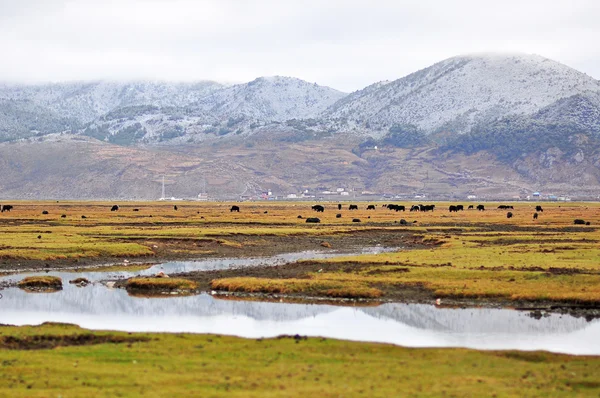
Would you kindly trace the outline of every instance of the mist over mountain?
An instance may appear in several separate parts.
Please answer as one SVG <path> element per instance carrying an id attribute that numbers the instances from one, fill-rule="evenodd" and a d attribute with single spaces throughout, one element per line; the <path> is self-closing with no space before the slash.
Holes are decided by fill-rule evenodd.
<path id="1" fill-rule="evenodd" d="M 227 85 L 206 81 L 191 83 L 129 82 L 90 82 L 35 85 L 0 84 L 0 142 L 1 164 L 9 170 L 10 177 L 0 184 L 0 193 L 7 197 L 37 196 L 154 198 L 159 174 L 174 175 L 180 195 L 195 196 L 187 189 L 207 173 L 222 173 L 211 185 L 216 197 L 234 197 L 270 189 L 285 194 L 310 189 L 317 191 L 337 187 L 352 187 L 361 191 L 407 195 L 424 194 L 452 198 L 476 193 L 483 197 L 519 196 L 542 189 L 566 195 L 597 196 L 600 182 L 600 82 L 572 68 L 540 56 L 520 54 L 475 54 L 448 59 L 394 81 L 376 83 L 350 94 L 291 77 L 261 77 L 245 84 Z M 62 194 L 49 184 L 62 176 Z M 95 187 L 80 185 L 94 175 Z M 110 163 L 105 156 L 117 153 L 123 154 Z"/>

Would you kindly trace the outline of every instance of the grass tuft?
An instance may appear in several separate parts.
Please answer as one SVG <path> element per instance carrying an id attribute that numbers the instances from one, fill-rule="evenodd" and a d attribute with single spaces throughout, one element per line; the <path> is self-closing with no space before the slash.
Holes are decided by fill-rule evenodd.
<path id="1" fill-rule="evenodd" d="M 161 291 L 184 290 L 192 290 L 197 288 L 197 284 L 195 282 L 184 279 L 172 278 L 163 278 L 146 277 L 142 278 L 133 278 L 128 280 L 125 285 L 127 290 Z"/>
<path id="2" fill-rule="evenodd" d="M 53 276 L 33 276 L 25 278 L 18 283 L 18 287 L 25 289 L 62 289 L 62 282 L 61 278 Z"/>

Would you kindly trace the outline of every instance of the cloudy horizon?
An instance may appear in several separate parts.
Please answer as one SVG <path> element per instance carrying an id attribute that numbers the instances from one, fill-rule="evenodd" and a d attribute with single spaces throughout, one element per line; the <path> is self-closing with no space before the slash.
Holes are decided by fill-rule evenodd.
<path id="1" fill-rule="evenodd" d="M 502 3 L 465 0 L 452 2 L 422 1 L 374 1 L 367 7 L 363 1 L 343 0 L 293 2 L 261 0 L 257 1 L 128 0 L 108 1 L 25 0 L 18 3 L 0 0 L 0 47 L 4 56 L 0 66 L 0 81 L 26 83 L 101 80 L 143 80 L 188 81 L 212 80 L 227 83 L 248 82 L 260 76 L 292 76 L 347 92 L 358 90 L 377 81 L 394 80 L 453 56 L 475 53 L 522 53 L 537 54 L 560 62 L 596 78 L 600 78 L 600 49 L 591 45 L 600 35 L 600 3 L 587 0 L 549 2 L 536 0 L 526 2 L 510 0 Z"/>

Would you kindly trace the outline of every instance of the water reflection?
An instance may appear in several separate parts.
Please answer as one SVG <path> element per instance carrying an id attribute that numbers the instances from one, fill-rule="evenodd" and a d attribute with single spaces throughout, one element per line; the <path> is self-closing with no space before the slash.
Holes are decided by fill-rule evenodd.
<path id="1" fill-rule="evenodd" d="M 455 346 L 482 349 L 512 349 L 533 350 L 538 349 L 575 354 L 600 354 L 600 321 L 587 322 L 581 318 L 553 314 L 538 320 L 531 318 L 527 313 L 500 309 L 441 309 L 430 305 L 408 304 L 385 304 L 375 307 L 338 307 L 330 305 L 274 303 L 225 300 L 216 299 L 206 294 L 196 296 L 156 299 L 129 297 L 125 291 L 96 284 L 83 288 L 67 285 L 63 291 L 51 294 L 30 294 L 17 289 L 7 289 L 2 292 L 4 297 L 0 302 L 0 324 L 37 324 L 48 321 L 74 323 L 90 329 L 109 329 L 131 331 L 184 332 L 229 334 L 252 338 L 276 336 L 282 334 L 296 334 L 353 340 L 383 342 L 415 347 L 444 347 Z"/>

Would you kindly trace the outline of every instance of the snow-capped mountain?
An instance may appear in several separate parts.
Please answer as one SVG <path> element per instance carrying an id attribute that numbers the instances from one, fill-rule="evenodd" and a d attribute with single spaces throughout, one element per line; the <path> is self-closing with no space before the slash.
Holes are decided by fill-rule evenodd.
<path id="1" fill-rule="evenodd" d="M 114 82 L 101 81 L 97 82 L 63 83 L 37 85 L 0 85 L 0 99 L 28 101 L 37 106 L 42 107 L 63 117 L 76 119 L 82 122 L 89 122 L 101 116 L 118 108 L 139 105 L 149 105 L 161 107 L 183 107 L 195 102 L 211 93 L 224 87 L 218 83 L 210 81 L 191 83 L 147 82 Z"/>
<path id="2" fill-rule="evenodd" d="M 345 94 L 330 88 L 317 85 L 299 79 L 275 76 L 277 77 L 260 77 L 250 82 L 220 89 L 185 107 L 129 106 L 116 109 L 96 119 L 83 130 L 84 134 L 101 139 L 129 144 L 136 142 L 152 143 L 167 142 L 174 144 L 201 142 L 208 138 L 224 136 L 234 132 L 250 134 L 258 128 L 274 123 L 284 122 L 294 119 L 306 119 L 315 117 Z"/>
<path id="3" fill-rule="evenodd" d="M 345 96 L 346 94 L 331 88 L 304 81 L 296 78 L 275 76 L 273 77 L 260 77 L 248 83 L 237 85 L 220 90 L 202 99 L 191 108 L 217 115 L 223 118 L 238 118 L 242 117 L 248 120 L 271 121 L 284 121 L 292 119 L 303 119 L 315 117 L 327 108 Z"/>
<path id="4" fill-rule="evenodd" d="M 509 115 L 530 115 L 559 100 L 586 92 L 600 92 L 600 82 L 570 67 L 537 55 L 516 55 L 482 54 L 450 58 L 427 68 L 387 84 L 372 86 L 353 94 L 331 106 L 322 116 L 329 118 L 342 119 L 370 128 L 386 130 L 393 125 L 415 125 L 427 132 L 447 131 L 461 133 L 469 131 L 474 125 Z"/>

